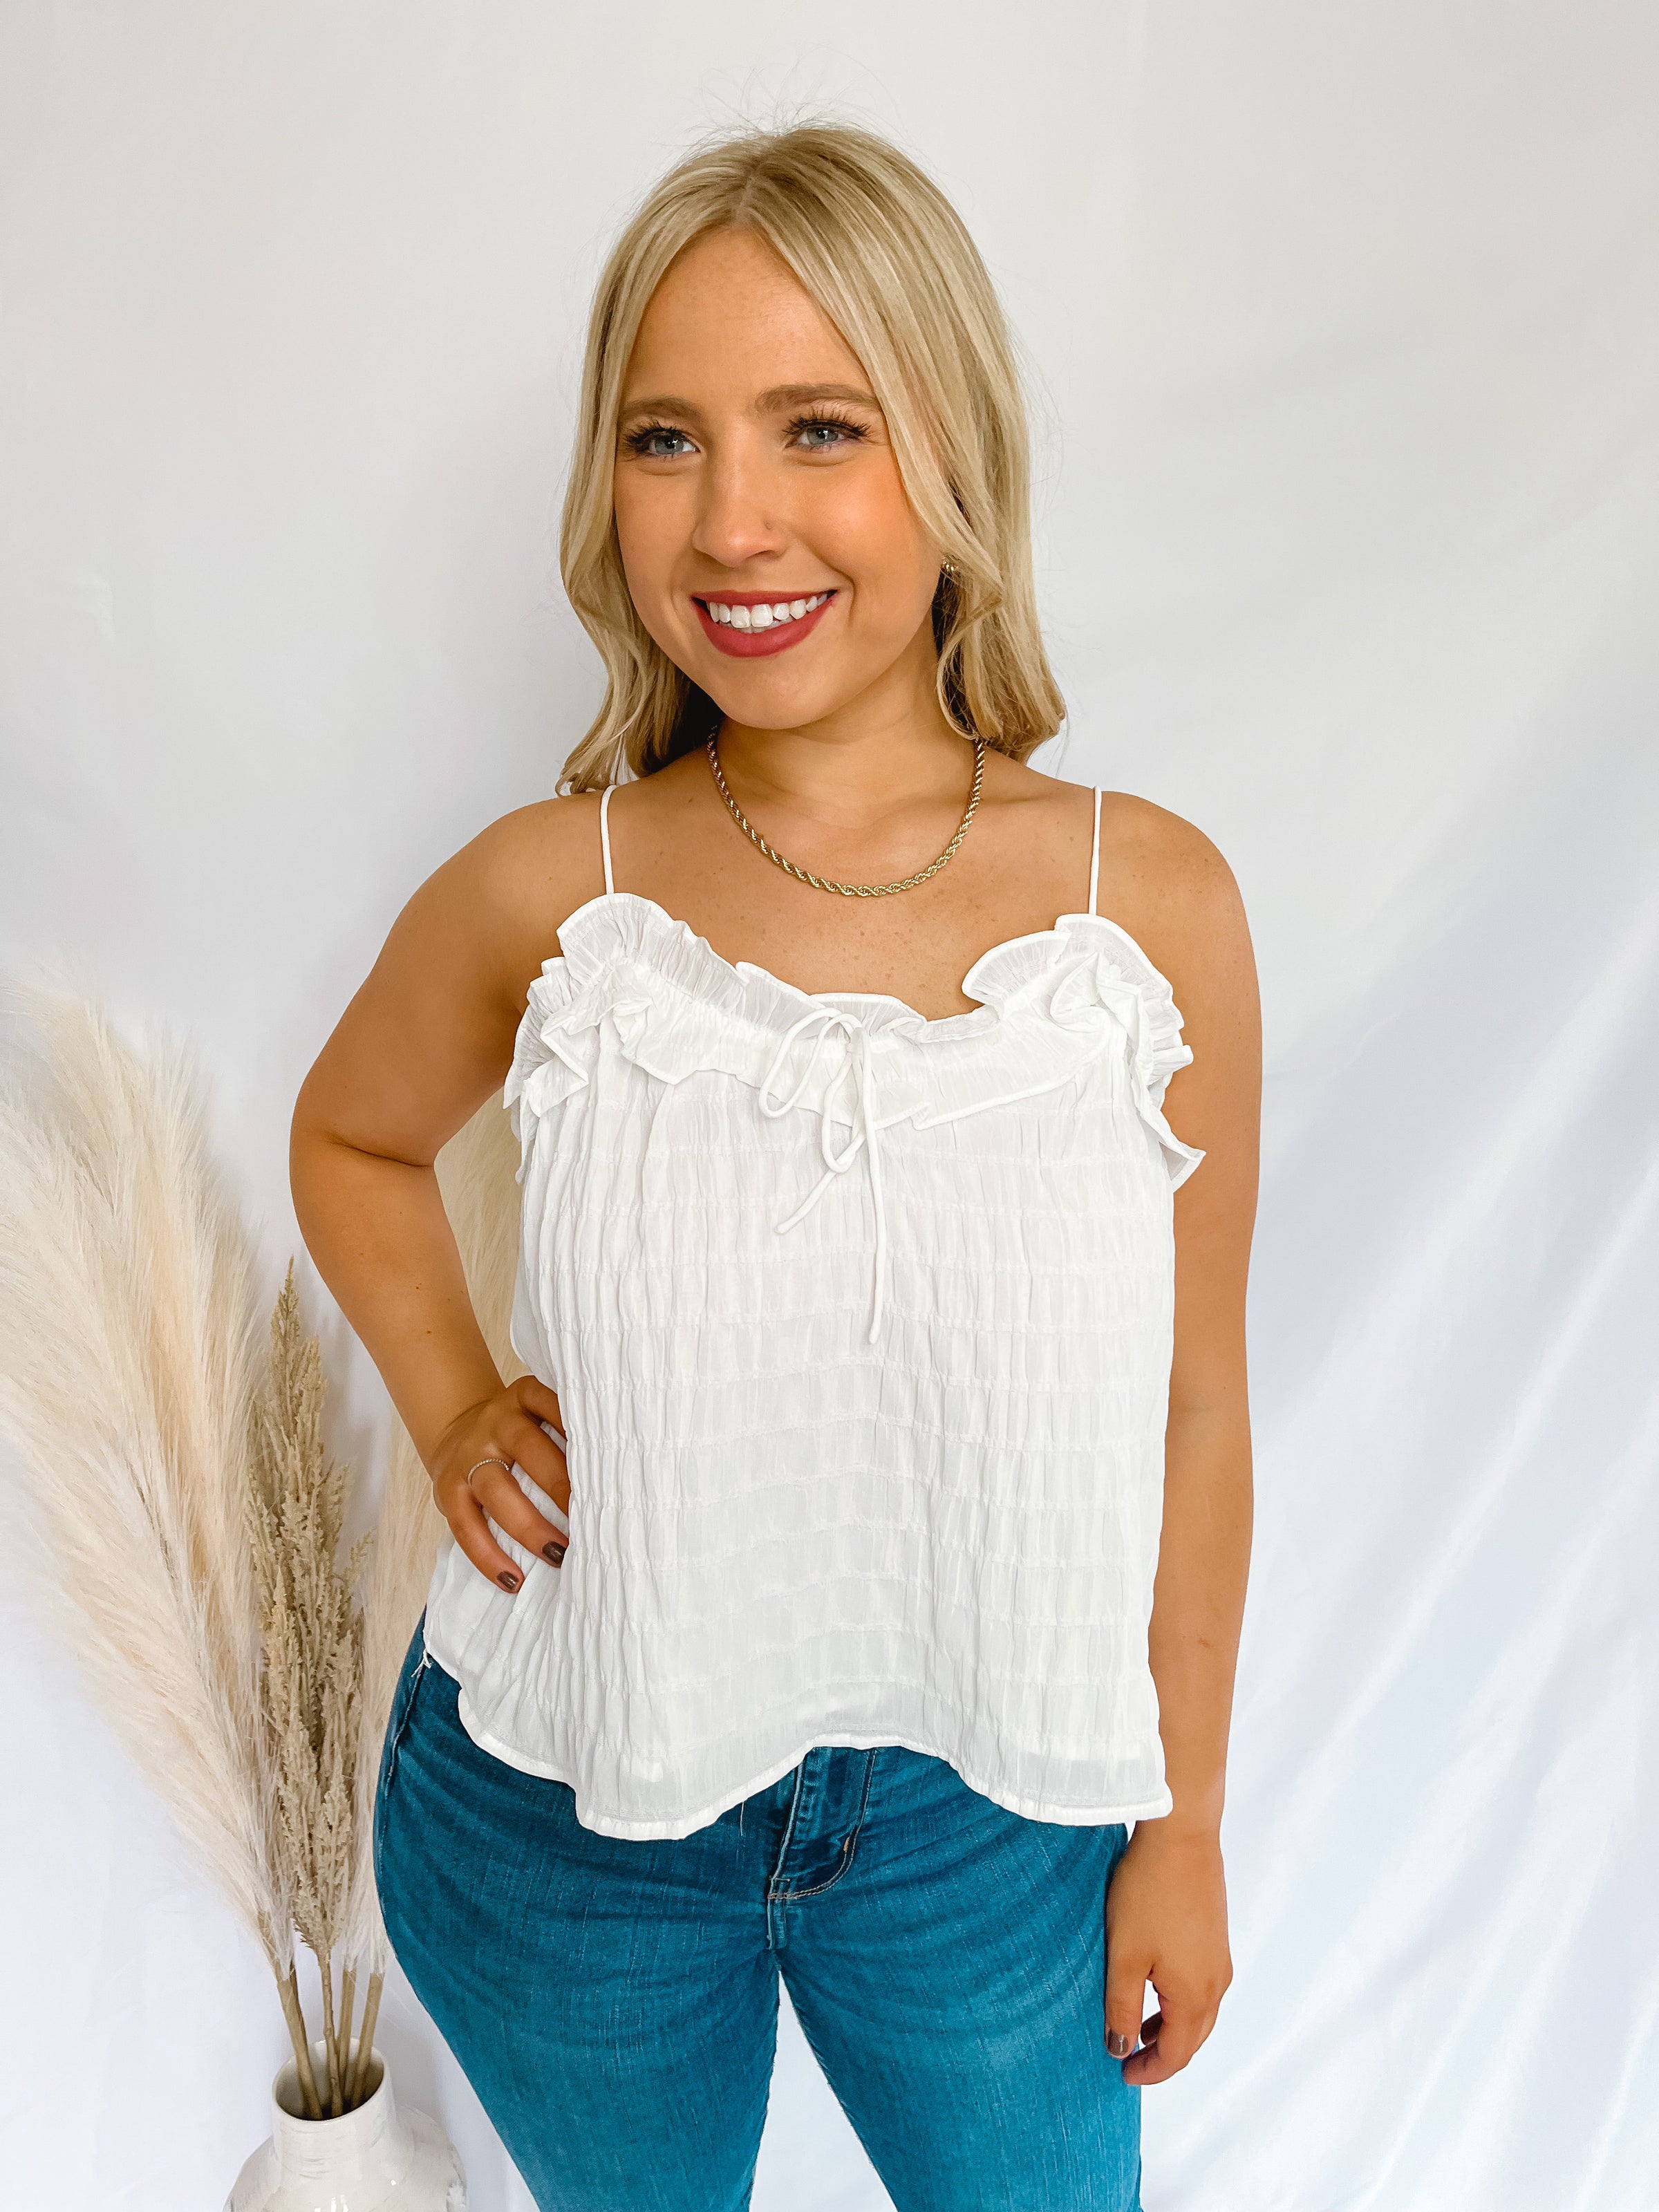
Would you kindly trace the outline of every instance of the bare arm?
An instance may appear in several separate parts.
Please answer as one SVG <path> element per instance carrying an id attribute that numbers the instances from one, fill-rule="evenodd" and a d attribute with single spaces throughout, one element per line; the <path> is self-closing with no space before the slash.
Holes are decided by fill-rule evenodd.
<path id="1" fill-rule="evenodd" d="M 1175 1335 L 1167 1431 L 1163 1527 L 1149 1644 L 1172 1813 L 1138 1826 L 1109 1893 L 1108 2040 L 1115 2056 L 1129 2051 L 1125 2078 L 1145 2087 L 1183 2068 L 1210 2032 L 1231 1974 L 1219 1833 L 1234 1680 L 1250 1545 L 1252 1474 L 1246 1366 L 1245 1291 L 1257 1193 L 1261 1080 L 1261 1018 L 1254 958 L 1238 889 L 1219 852 L 1189 824 L 1160 813 L 1155 909 L 1149 946 L 1172 984 L 1194 1061 L 1172 1079 L 1164 1105 L 1171 1127 L 1206 1157 L 1175 1196 L 1176 1254 Z M 1146 2022 L 1146 2046 L 1135 2052 L 1147 1980 L 1158 1991 L 1160 2011 Z"/>
<path id="2" fill-rule="evenodd" d="M 538 1422 L 561 1423 L 554 1393 L 531 1377 L 505 1389 L 477 1322 L 434 1170 L 438 1150 L 504 1081 L 529 982 L 554 947 L 557 923 L 590 893 L 591 805 L 571 799 L 521 810 L 485 831 L 427 879 L 397 919 L 380 954 L 306 1078 L 296 1102 L 290 1133 L 290 1180 L 300 1230 L 314 1262 L 378 1369 L 434 1484 L 434 1496 L 469 1559 L 506 1589 L 518 1588 L 520 1571 L 489 1533 L 483 1507 L 516 1540 L 556 1560 L 562 1541 L 501 1465 L 483 1468 L 469 1490 L 466 1471 L 487 1454 L 517 1462 L 564 1510 L 570 1494 L 562 1455 Z"/>

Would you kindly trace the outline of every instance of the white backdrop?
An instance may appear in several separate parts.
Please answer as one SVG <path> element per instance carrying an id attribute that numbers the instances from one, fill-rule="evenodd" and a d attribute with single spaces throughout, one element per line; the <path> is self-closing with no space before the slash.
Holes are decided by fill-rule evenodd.
<path id="1" fill-rule="evenodd" d="M 1 967 L 33 975 L 64 961 L 127 1024 L 159 1013 L 190 1032 L 215 1074 L 219 1130 L 262 1224 L 272 1291 L 296 1240 L 285 1184 L 286 1120 L 301 1075 L 413 885 L 488 818 L 547 792 L 596 695 L 596 663 L 557 591 L 554 532 L 586 300 L 603 247 L 630 201 L 693 134 L 785 104 L 832 106 L 892 132 L 940 177 L 978 235 L 1034 362 L 1042 428 L 1042 599 L 1073 719 L 1050 767 L 1157 799 L 1214 836 L 1243 883 L 1264 980 L 1267 1153 L 1251 1313 L 1260 1513 L 1227 1824 L 1238 1979 L 1209 2048 L 1146 2103 L 1147 2212 L 1651 2212 L 1659 2201 L 1655 1719 L 1655 1141 L 1659 517 L 1659 19 L 1645 0 L 1071 0 L 1016 10 L 962 0 L 713 9 L 447 0 L 7 0 L 0 13 Z M 212 2212 L 255 2141 L 283 2033 L 260 1961 L 210 1897 L 21 1604 L 15 1565 L 3 1588 L 4 2202 L 20 2212 Z M 775 2085 L 758 2212 L 862 2212 L 885 2201 L 796 2036 Z M 529 2205 L 459 2072 L 404 1991 L 385 2030 L 405 2095 L 438 2113 L 464 2149 L 477 2212 Z M 334 1317 L 326 1334 L 344 1448 L 370 1453 L 380 1384 Z"/>

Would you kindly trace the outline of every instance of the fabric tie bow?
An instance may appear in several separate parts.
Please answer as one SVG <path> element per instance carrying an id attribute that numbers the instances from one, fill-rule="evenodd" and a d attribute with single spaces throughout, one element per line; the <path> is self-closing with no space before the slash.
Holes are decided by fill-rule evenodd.
<path id="1" fill-rule="evenodd" d="M 852 1083 L 851 1133 L 845 1145 L 837 1148 L 832 1109 L 834 1085 L 827 1085 L 819 1116 L 819 1146 L 825 1169 L 799 1205 L 774 1225 L 781 1233 L 803 1220 L 836 1176 L 848 1171 L 861 1151 L 867 1162 L 875 1225 L 874 1273 L 871 1321 L 866 1340 L 873 1344 L 878 1337 L 884 1310 L 887 1248 L 885 1210 L 878 1133 L 880 1124 L 875 1108 L 872 1040 L 867 1028 L 841 1008 L 826 1006 L 811 1009 L 788 1026 L 759 1086 L 759 1108 L 769 1119 L 780 1119 L 799 1108 L 817 1073 L 825 1041 L 839 1033 L 847 1039 L 846 1073 Z M 811 1030 L 811 1048 L 793 1088 L 785 1096 L 775 1095 L 789 1051 L 797 1037 Z"/>

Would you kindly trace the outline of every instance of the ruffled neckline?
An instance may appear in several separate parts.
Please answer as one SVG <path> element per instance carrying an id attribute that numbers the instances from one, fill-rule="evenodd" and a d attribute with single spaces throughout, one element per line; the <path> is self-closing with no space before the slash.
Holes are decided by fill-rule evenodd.
<path id="1" fill-rule="evenodd" d="M 962 992 L 981 1003 L 944 1017 L 930 1018 L 891 994 L 846 991 L 807 992 L 753 962 L 730 963 L 687 923 L 642 894 L 619 891 L 599 894 L 568 915 L 557 933 L 562 951 L 543 963 L 544 977 L 558 972 L 578 991 L 621 953 L 647 958 L 683 989 L 732 1015 L 769 1028 L 793 1022 L 811 1008 L 829 1006 L 858 1007 L 870 1032 L 923 1042 L 969 1038 L 994 1028 L 1009 1003 L 1046 977 L 1061 956 L 1077 951 L 1092 935 L 1128 979 L 1174 1011 L 1172 987 L 1131 933 L 1107 916 L 1081 913 L 1061 915 L 1051 928 L 1003 939 L 976 957 L 962 981 Z"/>
<path id="2" fill-rule="evenodd" d="M 882 1132 L 903 1121 L 922 1130 L 1055 1091 L 1120 1043 L 1133 1105 L 1177 1186 L 1205 1155 L 1173 1135 L 1160 1109 L 1170 1076 L 1192 1059 L 1170 984 L 1127 931 L 1099 915 L 1062 915 L 1052 928 L 1000 941 L 973 963 L 962 987 L 979 1005 L 931 1019 L 892 994 L 804 991 L 753 963 L 730 963 L 686 924 L 641 894 L 610 891 L 577 908 L 559 932 L 562 950 L 532 982 L 503 1095 L 522 1146 L 519 1181 L 524 1182 L 539 1119 L 587 1086 L 599 1060 L 601 1031 L 624 1060 L 666 1085 L 722 1073 L 745 1085 L 769 1121 L 800 1114 L 817 1120 L 820 1176 L 779 1230 L 802 1219 L 836 1177 L 861 1160 L 869 1176 L 876 1224 L 870 1341 L 876 1340 L 884 1306 L 886 1227 L 881 1171 Z"/>

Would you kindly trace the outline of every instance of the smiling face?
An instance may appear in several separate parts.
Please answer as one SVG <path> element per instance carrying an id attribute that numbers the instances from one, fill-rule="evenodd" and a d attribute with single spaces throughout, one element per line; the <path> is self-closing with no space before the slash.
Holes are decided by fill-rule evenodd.
<path id="1" fill-rule="evenodd" d="M 706 235 L 679 256 L 657 289 L 642 319 L 624 382 L 614 478 L 615 520 L 627 585 L 643 624 L 664 653 L 737 724 L 757 729 L 797 729 L 826 721 L 861 700 L 930 701 L 936 659 L 929 615 L 940 563 L 908 501 L 881 413 L 858 361 L 792 273 L 752 232 L 730 228 Z"/>

